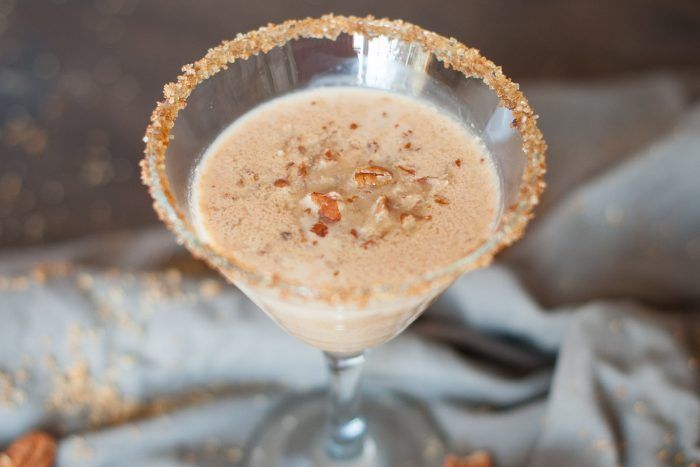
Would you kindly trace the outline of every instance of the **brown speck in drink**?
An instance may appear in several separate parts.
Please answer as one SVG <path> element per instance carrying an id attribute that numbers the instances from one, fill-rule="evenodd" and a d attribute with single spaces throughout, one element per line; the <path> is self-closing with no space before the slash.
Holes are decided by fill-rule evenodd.
<path id="1" fill-rule="evenodd" d="M 333 276 L 336 277 L 340 274 L 340 271 L 337 270 L 333 272 Z"/>
<path id="2" fill-rule="evenodd" d="M 287 163 L 286 167 L 289 168 L 294 166 L 295 164 L 295 162 L 291 161 Z"/>
<path id="3" fill-rule="evenodd" d="M 396 122 L 394 125 L 394 128 L 398 128 L 399 126 L 398 122 L 397 124 Z"/>
<path id="4" fill-rule="evenodd" d="M 486 162 L 485 161 L 485 159 L 484 158 L 480 158 L 479 162 L 482 163 Z"/>
<path id="5" fill-rule="evenodd" d="M 287 180 L 283 179 L 278 179 L 274 182 L 274 186 L 278 188 L 282 188 L 288 186 L 289 186 L 289 182 Z"/>
<path id="6" fill-rule="evenodd" d="M 405 142 L 404 148 L 406 149 L 410 149 L 412 146 L 411 142 L 407 142 L 406 144 Z"/>
<path id="7" fill-rule="evenodd" d="M 312 212 L 310 208 L 306 208 L 305 210 L 304 208 L 304 212 L 308 215 L 311 215 Z"/>
<path id="8" fill-rule="evenodd" d="M 368 149 L 375 153 L 378 151 L 379 147 L 379 145 L 377 141 L 375 140 L 369 140 L 367 144 Z"/>
<path id="9" fill-rule="evenodd" d="M 317 240 L 313 240 L 312 243 L 313 246 L 315 246 L 319 243 L 318 242 Z"/>
<path id="10" fill-rule="evenodd" d="M 351 228 L 350 233 L 354 238 L 358 238 L 359 236 L 359 235 L 356 229 L 352 229 Z"/>
<path id="11" fill-rule="evenodd" d="M 300 177 L 304 177 L 308 174 L 306 166 L 304 162 L 302 162 L 299 166 L 297 172 Z"/>
<path id="12" fill-rule="evenodd" d="M 372 240 L 367 240 L 369 241 L 365 241 L 362 245 L 362 248 L 366 250 L 375 244 L 376 243 Z"/>
<path id="13" fill-rule="evenodd" d="M 387 117 L 388 115 L 386 111 L 384 111 L 381 113 L 382 117 Z"/>
<path id="14" fill-rule="evenodd" d="M 280 235 L 283 240 L 287 240 L 291 239 L 292 235 L 291 232 L 285 231 L 284 231 L 280 233 Z"/>
<path id="15" fill-rule="evenodd" d="M 327 160 L 334 160 L 338 158 L 339 157 L 339 153 L 329 148 L 328 148 L 323 152 L 323 157 Z"/>
<path id="16" fill-rule="evenodd" d="M 326 236 L 328 232 L 328 228 L 325 224 L 321 222 L 316 222 L 318 223 L 314 224 L 310 230 L 318 236 L 320 237 L 324 237 Z"/>
<path id="17" fill-rule="evenodd" d="M 358 128 L 358 124 L 353 122 L 353 123 L 350 124 L 350 129 L 353 130 L 357 129 Z"/>
<path id="18" fill-rule="evenodd" d="M 457 167 L 461 167 L 462 162 L 461 159 L 457 159 L 455 160 L 455 164 Z"/>
<path id="19" fill-rule="evenodd" d="M 300 154 L 304 154 L 306 153 L 306 149 L 305 146 L 301 145 L 299 145 L 298 144 L 297 149 Z"/>
<path id="20" fill-rule="evenodd" d="M 238 183 L 237 181 L 238 186 L 244 186 L 245 183 L 243 179 L 241 178 L 239 178 Z"/>
<path id="21" fill-rule="evenodd" d="M 310 105 L 314 106 L 315 105 L 318 103 L 314 100 L 313 99 L 310 103 Z"/>

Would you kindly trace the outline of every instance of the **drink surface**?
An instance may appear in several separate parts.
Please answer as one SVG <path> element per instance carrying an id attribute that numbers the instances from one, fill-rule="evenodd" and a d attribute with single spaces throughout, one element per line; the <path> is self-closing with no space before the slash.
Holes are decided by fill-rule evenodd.
<path id="1" fill-rule="evenodd" d="M 304 91 L 281 97 L 255 108 L 231 124 L 206 151 L 194 175 L 191 196 L 193 216 L 199 235 L 220 253 L 232 258 L 245 269 L 278 277 L 285 282 L 315 287 L 397 285 L 410 278 L 448 265 L 473 250 L 490 234 L 501 205 L 497 172 L 483 143 L 455 118 L 428 103 L 389 92 L 357 88 L 331 87 Z"/>

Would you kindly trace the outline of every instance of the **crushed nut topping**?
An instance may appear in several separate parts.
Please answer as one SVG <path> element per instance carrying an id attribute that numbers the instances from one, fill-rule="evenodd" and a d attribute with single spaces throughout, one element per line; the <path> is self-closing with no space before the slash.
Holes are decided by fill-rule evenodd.
<path id="1" fill-rule="evenodd" d="M 316 222 L 318 223 L 314 224 L 310 230 L 318 236 L 320 237 L 324 237 L 326 236 L 328 232 L 328 228 L 325 224 L 321 222 Z"/>
<path id="2" fill-rule="evenodd" d="M 387 169 L 377 166 L 369 166 L 367 167 L 359 168 L 355 170 L 354 175 L 355 184 L 360 187 L 369 186 L 381 186 L 390 183 L 393 179 L 393 174 Z"/>
<path id="3" fill-rule="evenodd" d="M 289 182 L 287 180 L 283 179 L 278 179 L 274 182 L 274 186 L 280 188 L 284 187 L 289 186 Z"/>
<path id="4" fill-rule="evenodd" d="M 434 199 L 436 203 L 443 205 L 448 205 L 449 203 L 449 201 L 445 198 L 442 196 L 438 195 L 434 195 Z"/>
<path id="5" fill-rule="evenodd" d="M 415 169 L 401 165 L 397 165 L 397 168 L 411 175 L 415 175 L 416 173 Z"/>
<path id="6" fill-rule="evenodd" d="M 310 194 L 312 200 L 318 207 L 318 214 L 324 219 L 330 222 L 338 222 L 341 218 L 341 214 L 338 201 L 335 197 L 338 194 L 325 194 L 314 192 Z"/>

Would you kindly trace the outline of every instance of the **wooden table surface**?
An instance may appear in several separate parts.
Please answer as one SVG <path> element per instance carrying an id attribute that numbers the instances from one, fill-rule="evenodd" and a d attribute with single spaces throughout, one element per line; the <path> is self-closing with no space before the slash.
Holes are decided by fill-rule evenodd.
<path id="1" fill-rule="evenodd" d="M 517 80 L 551 77 L 579 79 L 623 74 L 650 69 L 700 70 L 700 0 L 544 0 L 534 1 L 512 0 L 391 0 L 379 1 L 295 0 L 257 1 L 205 0 L 0 0 L 0 248 L 11 248 L 69 238 L 95 232 L 134 227 L 156 221 L 146 191 L 140 184 L 137 164 L 142 152 L 141 138 L 150 112 L 165 82 L 177 76 L 181 65 L 195 60 L 217 42 L 266 23 L 330 12 L 403 18 L 478 48 Z"/>

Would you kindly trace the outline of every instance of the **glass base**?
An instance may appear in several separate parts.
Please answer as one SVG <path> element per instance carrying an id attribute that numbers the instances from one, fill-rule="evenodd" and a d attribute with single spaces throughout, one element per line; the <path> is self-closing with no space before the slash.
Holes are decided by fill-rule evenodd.
<path id="1" fill-rule="evenodd" d="M 366 418 L 368 431 L 362 455 L 354 460 L 332 460 L 325 453 L 324 433 L 328 403 L 326 391 L 317 391 L 309 394 L 285 398 L 257 428 L 246 449 L 243 465 L 249 467 L 434 467 L 441 466 L 446 450 L 444 437 L 425 407 L 417 401 L 395 393 L 387 392 L 363 394 L 362 412 Z"/>

